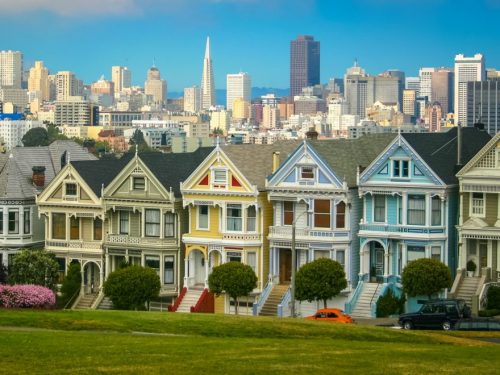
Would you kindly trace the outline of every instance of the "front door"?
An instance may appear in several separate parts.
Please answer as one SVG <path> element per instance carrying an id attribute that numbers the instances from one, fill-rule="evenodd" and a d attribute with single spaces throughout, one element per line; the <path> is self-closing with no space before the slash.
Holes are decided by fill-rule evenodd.
<path id="1" fill-rule="evenodd" d="M 375 242 L 372 249 L 372 262 L 370 271 L 372 278 L 375 274 L 377 282 L 383 282 L 384 268 L 384 257 L 385 251 L 381 244 Z"/>
<path id="2" fill-rule="evenodd" d="M 279 256 L 279 278 L 280 284 L 286 284 L 290 283 L 291 279 L 292 267 L 291 269 L 292 261 L 291 250 L 289 249 L 280 249 Z"/>

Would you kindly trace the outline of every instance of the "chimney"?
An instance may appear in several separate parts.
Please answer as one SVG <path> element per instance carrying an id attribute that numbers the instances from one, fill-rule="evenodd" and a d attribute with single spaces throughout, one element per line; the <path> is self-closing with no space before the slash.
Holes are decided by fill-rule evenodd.
<path id="1" fill-rule="evenodd" d="M 280 152 L 275 151 L 274 153 L 273 151 L 273 158 L 272 173 L 276 172 L 280 165 Z"/>
<path id="2" fill-rule="evenodd" d="M 33 166 L 32 169 L 33 172 L 32 179 L 33 184 L 37 187 L 44 187 L 45 183 L 45 172 L 46 168 L 43 166 Z"/>

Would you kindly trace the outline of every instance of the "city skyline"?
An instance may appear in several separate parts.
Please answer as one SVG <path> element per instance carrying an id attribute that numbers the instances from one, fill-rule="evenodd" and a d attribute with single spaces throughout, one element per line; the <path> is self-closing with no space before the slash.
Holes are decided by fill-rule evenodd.
<path id="1" fill-rule="evenodd" d="M 19 6 L 10 0 L 0 3 L 0 30 L 10 38 L 4 39 L 0 49 L 21 50 L 24 54 L 24 68 L 29 69 L 36 60 L 42 60 L 51 72 L 70 70 L 87 83 L 98 80 L 101 75 L 111 79 L 111 65 L 128 66 L 133 73 L 133 84 L 143 84 L 148 68 L 155 62 L 173 92 L 199 83 L 206 36 L 211 37 L 216 89 L 224 89 L 226 74 L 245 71 L 250 74 L 256 87 L 289 88 L 289 43 L 299 35 L 312 35 L 322 44 L 321 59 L 321 83 L 332 77 L 341 77 L 356 58 L 369 74 L 377 74 L 388 69 L 401 69 L 409 76 L 416 76 L 420 67 L 453 67 L 455 54 L 473 55 L 481 52 L 486 58 L 487 67 L 500 67 L 500 52 L 495 47 L 498 34 L 493 22 L 500 12 L 500 0 L 483 0 L 476 3 L 473 14 L 459 6 L 463 1 L 437 0 L 407 1 L 403 3 L 392 0 L 356 0 L 341 5 L 325 1 L 239 0 L 196 0 L 192 1 L 176 0 L 166 6 L 155 0 L 140 3 L 135 0 L 99 1 L 93 9 L 92 2 L 25 1 Z M 415 10 L 420 7 L 433 12 L 420 12 L 422 18 L 416 18 Z M 37 43 L 32 37 L 43 29 L 43 38 Z M 481 28 L 473 26 L 480 20 Z"/>

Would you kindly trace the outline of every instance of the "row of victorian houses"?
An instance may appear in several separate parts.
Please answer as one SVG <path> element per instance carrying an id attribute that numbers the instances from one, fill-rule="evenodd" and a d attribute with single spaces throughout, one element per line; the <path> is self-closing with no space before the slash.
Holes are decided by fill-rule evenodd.
<path id="1" fill-rule="evenodd" d="M 477 312 L 486 286 L 500 280 L 500 186 L 500 134 L 492 138 L 478 126 L 429 134 L 391 134 L 369 135 L 356 139 L 291 141 L 267 145 L 230 145 L 199 149 L 193 153 L 171 154 L 128 154 L 118 160 L 95 160 L 82 154 L 67 160 L 60 154 L 56 177 L 46 175 L 43 191 L 33 185 L 27 173 L 17 175 L 20 184 L 31 188 L 27 201 L 10 199 L 4 177 L 0 173 L 0 194 L 6 194 L 0 216 L 3 254 L 14 254 L 18 248 L 42 243 L 45 235 L 45 249 L 57 255 L 62 278 L 71 262 L 80 262 L 83 276 L 80 301 L 88 301 L 88 307 L 97 308 L 103 303 L 102 286 L 107 276 L 125 262 L 154 268 L 161 279 L 161 296 L 172 297 L 171 311 L 234 313 L 234 304 L 227 296 L 214 297 L 207 291 L 207 279 L 213 267 L 229 261 L 242 262 L 252 267 L 258 277 L 258 285 L 251 295 L 239 301 L 239 313 L 288 316 L 292 267 L 292 231 L 295 235 L 296 268 L 321 257 L 335 259 L 345 268 L 348 287 L 329 303 L 357 316 L 374 316 L 376 300 L 390 289 L 397 295 L 401 294 L 401 273 L 407 263 L 420 258 L 434 258 L 449 266 L 455 279 L 452 289 L 442 294 L 467 299 Z M 45 164 L 35 159 L 29 166 L 33 171 L 33 182 L 37 182 Z M 317 309 L 316 303 L 304 302 L 297 307 L 302 315 Z M 468 274 L 465 270 L 469 260 L 478 265 L 475 272 Z M 416 307 L 419 298 L 410 298 L 407 303 L 410 310 Z"/>

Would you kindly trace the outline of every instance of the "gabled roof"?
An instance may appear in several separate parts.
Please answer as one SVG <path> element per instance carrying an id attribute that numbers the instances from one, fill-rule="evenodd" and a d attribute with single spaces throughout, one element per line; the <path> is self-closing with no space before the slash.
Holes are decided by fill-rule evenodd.
<path id="1" fill-rule="evenodd" d="M 492 148 L 496 148 L 497 143 L 500 141 L 500 133 L 498 133 L 493 137 L 492 137 L 486 145 L 472 158 L 466 163 L 465 164 L 463 168 L 457 173 L 457 177 L 463 176 L 464 174 L 468 172 L 487 154 Z"/>
<path id="2" fill-rule="evenodd" d="M 64 153 L 66 153 L 66 161 L 69 157 L 73 160 L 96 160 L 95 156 L 91 154 L 85 149 L 73 141 L 66 141 L 55 141 L 50 146 L 36 147 L 17 147 L 11 150 L 9 154 L 0 155 L 0 197 L 4 199 L 15 199 L 34 198 L 37 194 L 39 190 L 32 184 L 33 166 L 45 166 L 45 187 L 49 184 L 62 167 L 61 161 Z"/>
<path id="3" fill-rule="evenodd" d="M 273 152 L 280 152 L 280 162 L 284 162 L 297 147 L 301 141 L 281 141 L 269 145 L 251 144 L 233 145 L 221 146 L 222 150 L 232 162 L 251 184 L 257 186 L 258 190 L 264 190 L 266 178 L 273 172 Z"/>
<path id="4" fill-rule="evenodd" d="M 441 179 L 445 183 L 449 185 L 457 183 L 456 172 L 457 174 L 457 128 L 455 127 L 446 132 L 440 133 L 414 133 L 401 135 L 426 163 Z M 466 164 L 490 141 L 491 136 L 486 132 L 473 127 L 466 127 L 462 129 L 462 165 Z"/>
<path id="5" fill-rule="evenodd" d="M 186 179 L 191 173 L 210 153 L 214 147 L 202 147 L 191 153 L 146 153 L 138 154 L 138 156 L 146 165 L 164 187 L 169 191 L 171 187 L 175 196 L 180 197 L 180 183 Z M 101 198 L 102 192 L 102 186 L 107 187 L 134 157 L 134 153 L 128 153 L 118 160 L 101 160 L 89 162 L 71 162 L 72 165 L 97 196 Z"/>
<path id="6" fill-rule="evenodd" d="M 373 134 L 365 135 L 357 139 L 339 139 L 319 140 L 309 141 L 309 143 L 330 167 L 334 173 L 342 179 L 345 179 L 349 187 L 354 187 L 357 183 L 357 172 L 358 166 L 363 169 L 370 165 L 373 160 L 394 140 L 397 134 L 391 133 L 386 134 Z"/>

